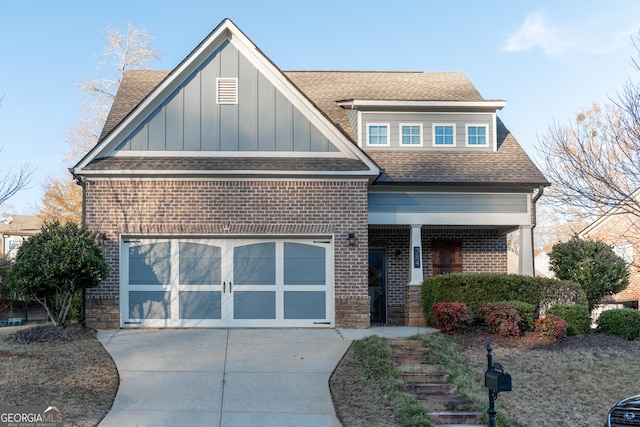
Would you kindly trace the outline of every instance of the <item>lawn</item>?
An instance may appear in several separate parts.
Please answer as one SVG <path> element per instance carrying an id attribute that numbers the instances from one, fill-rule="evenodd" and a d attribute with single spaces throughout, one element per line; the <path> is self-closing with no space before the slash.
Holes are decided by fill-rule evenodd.
<path id="1" fill-rule="evenodd" d="M 41 405 L 56 406 L 63 411 L 64 426 L 96 426 L 111 408 L 118 386 L 118 372 L 111 358 L 98 341 L 93 330 L 76 326 L 67 328 L 61 336 L 59 329 L 50 326 L 38 327 L 38 335 L 31 333 L 25 338 L 37 341 L 28 344 L 18 343 L 13 339 L 12 334 L 18 331 L 28 331 L 30 326 L 0 328 L 0 405 L 5 406 Z"/>

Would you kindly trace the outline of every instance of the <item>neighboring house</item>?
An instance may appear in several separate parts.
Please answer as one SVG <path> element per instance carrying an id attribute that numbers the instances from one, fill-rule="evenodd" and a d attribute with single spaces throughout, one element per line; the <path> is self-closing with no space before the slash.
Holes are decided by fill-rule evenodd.
<path id="1" fill-rule="evenodd" d="M 36 234 L 40 231 L 40 220 L 37 216 L 25 215 L 18 215 L 5 213 L 0 216 L 0 258 L 4 258 L 15 259 L 18 249 L 26 239 Z"/>
<path id="2" fill-rule="evenodd" d="M 614 252 L 629 263 L 629 284 L 625 290 L 604 299 L 602 309 L 617 308 L 630 308 L 639 309 L 640 295 L 640 237 L 638 237 L 638 217 L 619 208 L 615 208 L 600 217 L 578 234 L 579 238 L 601 241 L 613 247 Z"/>
<path id="3" fill-rule="evenodd" d="M 152 327 L 367 327 L 371 324 L 412 325 L 423 324 L 419 287 L 425 276 L 456 271 L 507 272 L 506 233 L 520 230 L 520 273 L 533 275 L 534 198 L 548 182 L 495 114 L 506 104 L 501 100 L 485 100 L 462 73 L 307 71 L 282 72 L 229 20 L 225 20 L 172 71 L 132 71 L 126 72 L 98 143 L 71 171 L 84 190 L 86 223 L 93 229 L 106 235 L 111 275 L 98 286 L 87 291 L 86 312 L 89 324 L 102 328 L 147 326 Z"/>

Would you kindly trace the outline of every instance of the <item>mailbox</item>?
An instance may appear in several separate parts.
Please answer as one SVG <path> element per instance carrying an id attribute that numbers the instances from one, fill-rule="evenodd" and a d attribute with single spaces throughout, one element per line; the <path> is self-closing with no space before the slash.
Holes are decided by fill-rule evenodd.
<path id="1" fill-rule="evenodd" d="M 499 392 L 507 392 L 512 390 L 512 381 L 511 376 L 507 373 L 502 372 L 495 369 L 490 369 L 485 372 L 485 387 L 492 391 Z"/>

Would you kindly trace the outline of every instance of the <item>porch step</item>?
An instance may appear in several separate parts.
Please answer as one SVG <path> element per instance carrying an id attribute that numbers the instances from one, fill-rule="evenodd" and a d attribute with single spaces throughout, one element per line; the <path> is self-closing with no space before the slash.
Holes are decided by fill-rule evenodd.
<path id="1" fill-rule="evenodd" d="M 448 394 L 454 394 L 458 387 L 454 384 L 446 383 L 405 383 L 405 391 L 415 394 L 419 396 L 437 395 Z"/>
<path id="2" fill-rule="evenodd" d="M 432 373 L 400 373 L 400 375 L 403 379 L 405 383 L 434 383 L 439 384 L 448 383 L 449 379 L 448 374 L 440 372 L 434 372 Z M 429 365 L 423 365 L 426 366 L 431 366 Z"/>
<path id="3" fill-rule="evenodd" d="M 468 409 L 468 406 L 474 404 L 471 399 L 456 397 L 452 395 L 445 394 L 441 395 L 433 395 L 418 397 L 418 401 L 429 411 L 464 411 Z"/>
<path id="4" fill-rule="evenodd" d="M 473 424 L 477 425 L 484 414 L 482 412 L 466 411 L 443 411 L 441 412 L 429 412 L 430 420 L 435 424 Z"/>
<path id="5" fill-rule="evenodd" d="M 474 402 L 470 399 L 455 396 L 457 385 L 449 383 L 449 377 L 438 364 L 427 348 L 423 347 L 421 340 L 397 340 L 389 339 L 387 341 L 391 348 L 392 358 L 397 371 L 403 380 L 405 390 L 409 393 L 415 394 L 419 403 L 425 407 L 433 423 L 438 427 L 460 427 L 477 426 L 484 413 L 468 409 L 473 407 Z"/>

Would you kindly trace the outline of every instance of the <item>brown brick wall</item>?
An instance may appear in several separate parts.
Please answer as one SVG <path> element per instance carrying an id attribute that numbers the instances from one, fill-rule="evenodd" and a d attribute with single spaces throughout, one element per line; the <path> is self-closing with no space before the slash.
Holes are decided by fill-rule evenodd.
<path id="1" fill-rule="evenodd" d="M 334 236 L 336 310 L 340 301 L 353 299 L 368 301 L 367 278 L 367 244 L 368 238 L 367 215 L 367 183 L 363 181 L 254 181 L 142 180 L 137 181 L 113 180 L 99 180 L 86 182 L 86 197 L 85 218 L 90 228 L 107 234 L 107 256 L 111 269 L 110 275 L 98 287 L 87 290 L 88 299 L 117 301 L 119 297 L 119 259 L 118 240 L 120 234 L 223 235 L 302 235 L 325 234 Z M 369 302 L 351 305 L 350 319 L 366 313 L 367 322 L 359 327 L 368 327 Z M 96 322 L 111 321 L 98 316 L 98 305 L 87 304 L 88 316 Z M 347 234 L 355 232 L 359 240 L 356 246 L 348 246 Z M 342 326 L 336 316 L 336 326 Z"/>
<path id="2" fill-rule="evenodd" d="M 422 309 L 421 304 L 411 304 L 406 303 L 407 292 L 412 291 L 406 289 L 410 279 L 410 226 L 402 228 L 370 228 L 369 233 L 369 248 L 386 249 L 387 269 L 387 325 L 400 325 L 407 324 L 408 319 L 416 319 L 422 317 Z M 507 269 L 506 236 L 497 235 L 493 230 L 430 229 L 423 226 L 422 233 L 423 255 L 423 268 L 425 277 L 429 277 L 432 273 L 432 265 L 431 242 L 435 239 L 457 239 L 462 240 L 463 248 L 463 272 L 483 272 L 506 273 Z M 412 310 L 418 309 L 420 313 L 408 313 L 410 304 Z M 417 298 L 421 297 L 418 291 Z"/>

